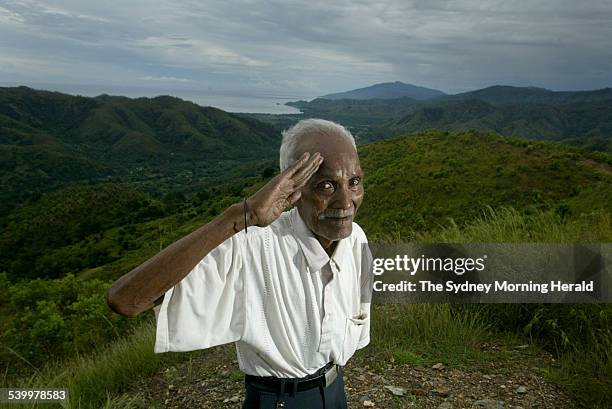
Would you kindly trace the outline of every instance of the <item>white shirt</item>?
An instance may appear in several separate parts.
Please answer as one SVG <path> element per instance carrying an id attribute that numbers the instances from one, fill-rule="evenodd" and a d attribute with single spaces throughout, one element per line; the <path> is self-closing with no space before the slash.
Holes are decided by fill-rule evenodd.
<path id="1" fill-rule="evenodd" d="M 155 308 L 157 323 L 155 353 L 197 350 L 235 341 L 240 369 L 247 374 L 260 376 L 303 377 L 316 371 L 330 361 L 344 365 L 356 350 L 368 345 L 370 337 L 370 303 L 372 290 L 371 255 L 364 231 L 354 222 L 350 236 L 339 241 L 331 259 L 327 254 L 294 208 L 265 228 L 249 227 L 247 234 L 241 232 L 234 235 L 204 257 L 184 279 L 166 292 L 162 303 Z"/>

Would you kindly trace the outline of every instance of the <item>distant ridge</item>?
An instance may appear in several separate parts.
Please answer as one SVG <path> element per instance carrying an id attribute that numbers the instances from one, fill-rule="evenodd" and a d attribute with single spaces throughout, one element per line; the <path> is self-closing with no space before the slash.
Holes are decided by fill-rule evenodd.
<path id="1" fill-rule="evenodd" d="M 286 104 L 300 109 L 305 117 L 315 117 L 332 120 L 351 126 L 351 131 L 361 142 L 372 141 L 399 134 L 434 129 L 453 131 L 465 131 L 472 129 L 492 131 L 505 135 L 516 135 L 534 139 L 553 140 L 576 145 L 589 150 L 612 152 L 612 88 L 575 91 L 555 91 L 537 87 L 520 87 L 504 85 L 496 85 L 453 95 L 445 95 L 425 100 L 418 100 L 408 97 L 388 99 L 354 99 L 356 94 L 365 92 L 361 90 L 331 95 L 348 97 L 344 99 L 317 98 L 309 102 L 305 101 L 290 102 Z"/>
<path id="2" fill-rule="evenodd" d="M 406 97 L 418 100 L 427 100 L 447 95 L 444 92 L 437 90 L 418 86 L 397 81 L 393 82 L 381 83 L 366 87 L 344 92 L 328 94 L 319 98 L 332 100 L 349 99 L 355 99 L 359 100 L 370 99 L 393 99 Z"/>
<path id="3" fill-rule="evenodd" d="M 605 88 L 597 90 L 581 91 L 554 91 L 543 88 L 533 87 L 520 87 L 501 85 L 496 85 L 485 88 L 452 95 L 448 95 L 443 99 L 452 100 L 461 100 L 476 99 L 494 104 L 543 104 L 552 105 L 572 103 L 583 103 L 598 102 L 604 99 L 608 99 L 612 98 L 612 88 Z"/>

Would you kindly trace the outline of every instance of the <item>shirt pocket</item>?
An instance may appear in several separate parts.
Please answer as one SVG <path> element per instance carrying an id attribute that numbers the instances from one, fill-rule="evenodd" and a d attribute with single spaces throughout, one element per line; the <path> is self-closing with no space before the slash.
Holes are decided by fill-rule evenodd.
<path id="1" fill-rule="evenodd" d="M 345 365 L 348 360 L 352 357 L 356 350 L 360 340 L 363 328 L 365 328 L 366 318 L 348 318 L 347 316 L 345 327 L 345 332 L 343 344 L 342 357 L 340 365 Z"/>

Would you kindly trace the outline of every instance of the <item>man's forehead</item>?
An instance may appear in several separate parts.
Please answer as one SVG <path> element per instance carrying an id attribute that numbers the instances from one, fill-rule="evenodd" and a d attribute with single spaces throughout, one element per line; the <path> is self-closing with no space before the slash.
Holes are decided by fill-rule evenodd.
<path id="1" fill-rule="evenodd" d="M 361 169 L 356 151 L 352 153 L 341 153 L 334 155 L 329 155 L 326 157 L 323 153 L 324 160 L 320 167 L 316 173 L 317 176 L 339 176 L 344 173 L 349 174 L 346 176 L 352 176 L 361 174 Z"/>
<path id="2" fill-rule="evenodd" d="M 319 151 L 325 159 L 335 157 L 343 157 L 343 160 L 353 160 L 357 159 L 357 152 L 351 142 L 345 137 L 336 133 L 311 133 L 302 138 L 296 148 L 296 157 L 300 157 L 302 153 L 307 152 L 314 153 Z"/>

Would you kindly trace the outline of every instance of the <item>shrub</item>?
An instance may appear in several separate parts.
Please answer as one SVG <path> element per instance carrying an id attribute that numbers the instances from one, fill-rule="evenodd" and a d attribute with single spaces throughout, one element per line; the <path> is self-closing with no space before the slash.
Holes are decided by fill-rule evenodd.
<path id="1" fill-rule="evenodd" d="M 3 289 L 10 314 L 13 318 L 9 323 L 2 340 L 5 347 L 0 353 L 5 360 L 12 363 L 12 374 L 32 366 L 37 367 L 45 363 L 52 357 L 60 359 L 69 355 L 83 354 L 116 338 L 136 321 L 130 321 L 114 313 L 106 305 L 105 294 L 110 284 L 97 280 L 81 280 L 71 274 L 60 279 L 48 280 L 39 279 L 10 285 Z"/>

